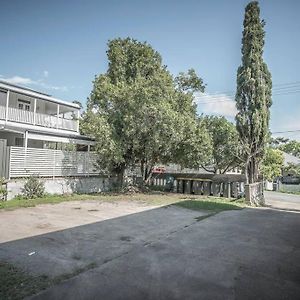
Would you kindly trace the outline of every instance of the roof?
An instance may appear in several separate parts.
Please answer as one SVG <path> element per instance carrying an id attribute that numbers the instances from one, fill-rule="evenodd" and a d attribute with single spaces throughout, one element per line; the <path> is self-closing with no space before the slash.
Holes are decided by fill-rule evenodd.
<path id="1" fill-rule="evenodd" d="M 35 134 L 44 134 L 50 136 L 54 136 L 61 137 L 61 136 L 69 138 L 85 140 L 90 141 L 95 141 L 95 139 L 87 136 L 75 134 L 69 133 L 64 134 L 58 133 L 44 133 L 40 131 L 32 130 L 28 130 L 28 132 Z"/>
<path id="2" fill-rule="evenodd" d="M 2 129 L 0 126 L 0 131 L 4 131 L 16 133 L 20 134 L 24 134 L 26 130 L 28 133 L 28 138 L 31 139 L 60 142 L 69 143 L 72 141 L 75 143 L 81 144 L 88 145 L 88 144 L 93 145 L 95 144 L 95 139 L 90 137 L 78 134 L 72 133 L 51 133 L 40 130 L 39 131 L 33 130 L 27 130 L 23 129 L 17 130 L 13 128 L 9 127 L 4 127 L 3 125 Z"/>
<path id="3" fill-rule="evenodd" d="M 300 165 L 300 158 L 297 157 L 285 152 L 283 152 L 284 162 L 284 166 L 288 166 L 288 164 L 291 164 Z"/>
<path id="4" fill-rule="evenodd" d="M 12 91 L 21 94 L 39 99 L 48 101 L 78 109 L 81 107 L 77 104 L 61 100 L 53 97 L 47 94 L 25 87 L 20 86 L 18 85 L 12 84 L 6 81 L 0 80 L 0 89 L 2 89 Z"/>

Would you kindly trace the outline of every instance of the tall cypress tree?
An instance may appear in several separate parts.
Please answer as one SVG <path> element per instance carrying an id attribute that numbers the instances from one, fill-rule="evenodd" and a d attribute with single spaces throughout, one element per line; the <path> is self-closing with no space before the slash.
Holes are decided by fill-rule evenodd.
<path id="1" fill-rule="evenodd" d="M 237 72 L 237 80 L 236 105 L 238 112 L 236 116 L 236 124 L 242 146 L 243 146 L 245 166 L 245 171 L 247 183 L 252 183 L 258 181 L 259 168 L 262 160 L 269 131 L 270 107 L 272 103 L 271 96 L 272 84 L 271 75 L 266 64 L 263 59 L 264 36 L 265 36 L 264 26 L 265 24 L 264 20 L 260 20 L 260 11 L 258 2 L 254 1 L 248 4 L 245 9 L 244 28 L 242 42 L 242 63 Z"/>

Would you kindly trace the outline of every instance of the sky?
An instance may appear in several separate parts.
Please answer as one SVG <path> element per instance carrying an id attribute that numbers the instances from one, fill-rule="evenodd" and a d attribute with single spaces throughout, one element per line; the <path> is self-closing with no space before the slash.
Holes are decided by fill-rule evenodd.
<path id="1" fill-rule="evenodd" d="M 205 95 L 197 95 L 198 113 L 224 115 L 230 120 L 234 119 L 235 110 L 234 97 L 236 86 L 236 72 L 241 60 L 241 42 L 243 26 L 244 9 L 248 1 L 244 0 L 179 0 L 147 0 L 108 1 L 82 0 L 47 1 L 33 0 L 0 0 L 1 10 L 0 26 L 1 30 L 0 53 L 0 79 L 5 80 L 51 94 L 55 97 L 69 101 L 78 100 L 84 104 L 92 88 L 94 76 L 105 72 L 107 68 L 106 52 L 108 39 L 131 37 L 141 41 L 146 41 L 162 55 L 163 61 L 173 75 L 193 67 L 207 85 Z M 295 132 L 276 133 L 275 135 L 300 140 L 300 19 L 300 0 L 260 0 L 261 17 L 266 21 L 264 58 L 272 74 L 274 88 L 270 127 L 272 132 L 299 130 Z"/>

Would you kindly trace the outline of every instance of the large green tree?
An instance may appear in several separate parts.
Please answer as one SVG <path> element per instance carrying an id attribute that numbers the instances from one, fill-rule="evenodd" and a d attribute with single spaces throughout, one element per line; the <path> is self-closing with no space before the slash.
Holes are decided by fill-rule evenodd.
<path id="1" fill-rule="evenodd" d="M 274 178 L 282 175 L 282 171 L 284 164 L 284 159 L 282 151 L 270 147 L 266 149 L 263 160 L 262 167 L 262 173 L 265 179 L 272 181 Z"/>
<path id="2" fill-rule="evenodd" d="M 282 143 L 277 147 L 281 150 L 285 152 L 300 158 L 300 142 L 295 140 L 284 140 L 286 141 Z"/>
<path id="3" fill-rule="evenodd" d="M 201 116 L 205 125 L 208 130 L 211 139 L 212 145 L 212 155 L 210 160 L 208 166 L 201 166 L 206 170 L 215 173 L 223 174 L 232 169 L 241 166 L 240 153 L 240 147 L 238 135 L 235 125 L 228 121 L 225 117 L 211 116 Z"/>
<path id="4" fill-rule="evenodd" d="M 211 160 L 212 155 L 213 151 L 211 138 L 207 129 L 205 122 L 200 118 L 195 120 L 192 118 L 187 119 L 182 117 L 178 125 L 181 129 L 181 136 L 180 138 L 174 147 L 172 153 L 172 162 L 177 164 L 184 168 L 193 168 L 197 169 L 203 166 L 208 164 Z"/>
<path id="5" fill-rule="evenodd" d="M 143 179 L 147 182 L 155 164 L 173 162 L 180 146 L 186 139 L 186 124 L 195 124 L 195 117 L 196 111 L 192 96 L 194 91 L 204 89 L 202 82 L 196 75 L 193 70 L 180 74 L 180 78 L 175 80 L 163 64 L 161 56 L 149 44 L 126 38 L 109 41 L 107 54 L 109 63 L 107 72 L 96 77 L 83 121 L 83 132 L 96 137 L 99 156 L 99 163 L 102 169 L 108 172 L 117 174 L 122 182 L 125 169 L 140 164 Z"/>
<path id="6" fill-rule="evenodd" d="M 266 144 L 269 134 L 270 107 L 272 103 L 271 96 L 272 83 L 271 79 L 271 75 L 266 64 L 263 59 L 263 52 L 265 32 L 264 29 L 265 22 L 260 19 L 260 11 L 258 2 L 254 1 L 248 4 L 245 9 L 244 28 L 242 42 L 242 63 L 237 72 L 237 80 L 236 105 L 238 112 L 236 116 L 236 124 L 240 139 L 244 152 L 245 171 L 247 182 L 252 183 L 258 181 L 258 175 L 260 171 L 260 167 L 264 154 Z"/>

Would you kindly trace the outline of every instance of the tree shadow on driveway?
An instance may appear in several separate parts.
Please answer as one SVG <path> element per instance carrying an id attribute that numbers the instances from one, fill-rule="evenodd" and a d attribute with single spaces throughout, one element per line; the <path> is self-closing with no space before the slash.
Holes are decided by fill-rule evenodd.
<path id="1" fill-rule="evenodd" d="M 0 245 L 0 261 L 5 261 L 35 276 L 44 275 L 46 283 L 43 287 L 50 287 L 34 297 L 38 299 L 235 299 L 252 299 L 256 297 L 262 299 L 295 299 L 300 295 L 299 282 L 300 240 L 300 215 L 296 213 L 263 209 L 229 210 L 199 221 L 196 219 L 211 213 L 191 210 L 171 206 L 156 209 L 95 223 L 5 243 Z"/>

